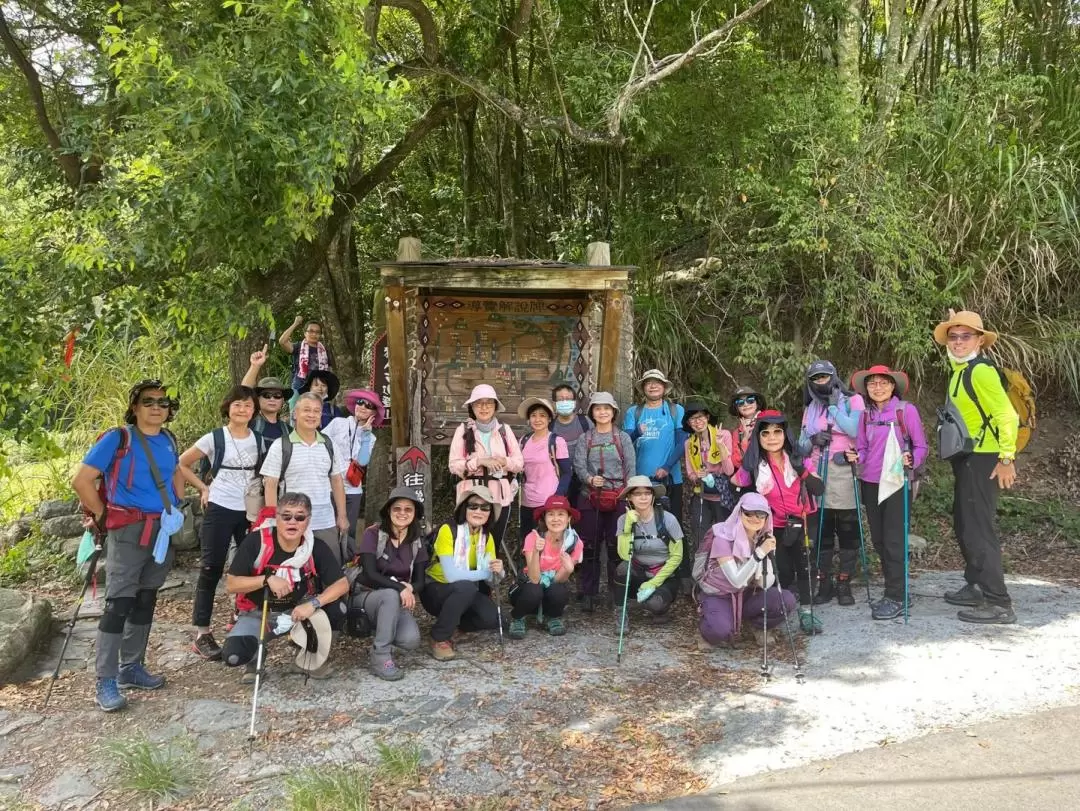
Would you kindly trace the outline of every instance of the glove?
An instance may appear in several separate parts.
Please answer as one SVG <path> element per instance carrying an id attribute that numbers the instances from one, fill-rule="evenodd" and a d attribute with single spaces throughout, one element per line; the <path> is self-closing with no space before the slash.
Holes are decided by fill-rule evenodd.
<path id="1" fill-rule="evenodd" d="M 831 444 L 832 438 L 831 431 L 827 430 L 814 434 L 811 438 L 811 445 L 821 448 L 826 448 Z"/>
<path id="2" fill-rule="evenodd" d="M 643 603 L 649 599 L 655 592 L 655 588 L 644 583 L 638 590 L 636 598 L 639 603 Z"/>
<path id="3" fill-rule="evenodd" d="M 715 477 L 713 473 L 708 473 L 701 478 L 702 483 L 708 488 L 715 488 Z"/>

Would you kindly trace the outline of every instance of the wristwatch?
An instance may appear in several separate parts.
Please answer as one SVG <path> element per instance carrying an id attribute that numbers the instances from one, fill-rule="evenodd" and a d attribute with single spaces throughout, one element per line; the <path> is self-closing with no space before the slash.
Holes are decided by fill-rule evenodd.
<path id="1" fill-rule="evenodd" d="M 1010 457 L 1003 457 L 999 458 L 999 464 L 1008 466 L 1013 464 L 1014 460 Z"/>
<path id="2" fill-rule="evenodd" d="M 312 598 L 308 601 L 316 611 L 321 607 L 321 602 L 317 596 Z"/>

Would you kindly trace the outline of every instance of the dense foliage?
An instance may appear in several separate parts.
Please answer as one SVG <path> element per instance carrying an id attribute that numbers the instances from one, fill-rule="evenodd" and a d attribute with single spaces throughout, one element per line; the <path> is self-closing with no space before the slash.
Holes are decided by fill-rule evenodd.
<path id="1" fill-rule="evenodd" d="M 686 0 L 448 0 L 274 0 L 214 3 L 76 0 L 18 0 L 3 4 L 0 24 L 0 322 L 0 429 L 28 438 L 56 423 L 63 336 L 80 327 L 72 375 L 80 375 L 104 338 L 148 320 L 215 390 L 226 380 L 225 346 L 232 346 L 232 373 L 272 323 L 288 323 L 298 306 L 323 316 L 348 372 L 359 369 L 368 332 L 372 260 L 392 256 L 398 236 L 419 235 L 430 254 L 581 258 L 588 240 L 608 239 L 616 262 L 640 265 L 635 291 L 640 361 L 667 367 L 686 390 L 721 391 L 750 376 L 774 391 L 789 389 L 809 356 L 829 354 L 854 362 L 888 359 L 924 376 L 936 359 L 927 330 L 948 305 L 980 308 L 1004 335 L 999 347 L 1043 386 L 1080 394 L 1080 113 L 1077 0 L 1015 5 L 993 0 L 922 0 L 908 5 L 869 0 L 700 4 Z"/>

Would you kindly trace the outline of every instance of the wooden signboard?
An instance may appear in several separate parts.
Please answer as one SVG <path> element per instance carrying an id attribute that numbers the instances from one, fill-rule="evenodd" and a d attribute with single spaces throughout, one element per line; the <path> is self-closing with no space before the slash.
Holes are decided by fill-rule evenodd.
<path id="1" fill-rule="evenodd" d="M 425 533 L 430 531 L 432 506 L 431 455 L 429 445 L 415 445 L 414 446 L 398 447 L 395 454 L 397 486 L 403 486 L 413 490 L 425 507 L 424 529 Z"/>
<path id="2" fill-rule="evenodd" d="M 387 334 L 383 333 L 376 339 L 373 349 L 371 380 L 371 390 L 378 394 L 384 407 L 385 413 L 385 419 L 388 423 L 391 418 L 390 357 Z"/>
<path id="3" fill-rule="evenodd" d="M 531 396 L 549 398 L 552 387 L 564 383 L 575 389 L 579 403 L 584 404 L 591 393 L 592 348 L 588 331 L 588 296 L 569 293 L 545 298 L 532 295 L 492 297 L 480 295 L 420 295 L 418 302 L 417 335 L 419 346 L 421 433 L 424 443 L 447 444 L 466 412 L 462 405 L 475 385 L 486 382 L 495 388 L 506 410 L 498 417 L 517 431 L 524 423 L 515 413 L 522 400 Z"/>

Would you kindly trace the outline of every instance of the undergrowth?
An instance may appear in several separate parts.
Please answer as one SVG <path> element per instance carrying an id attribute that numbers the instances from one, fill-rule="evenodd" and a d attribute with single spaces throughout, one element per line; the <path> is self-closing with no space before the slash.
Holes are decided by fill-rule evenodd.
<path id="1" fill-rule="evenodd" d="M 122 790 L 134 792 L 147 799 L 169 803 L 189 794 L 200 788 L 200 769 L 191 741 L 173 741 L 161 743 L 153 743 L 142 737 L 109 741 L 104 747 L 114 763 Z"/>
<path id="2" fill-rule="evenodd" d="M 372 779 L 370 772 L 359 767 L 339 765 L 312 767 L 286 778 L 286 808 L 290 811 L 367 811 L 371 807 Z"/>

